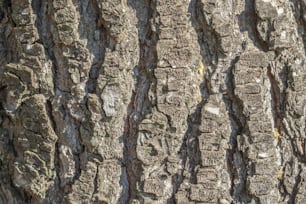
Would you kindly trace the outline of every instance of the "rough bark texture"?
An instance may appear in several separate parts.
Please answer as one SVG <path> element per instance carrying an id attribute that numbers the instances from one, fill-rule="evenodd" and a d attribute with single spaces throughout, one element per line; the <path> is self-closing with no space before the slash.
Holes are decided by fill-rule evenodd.
<path id="1" fill-rule="evenodd" d="M 188 204 L 205 203 L 306 203 L 306 96 L 306 60 L 305 56 L 306 30 L 306 0 L 0 0 L 0 203 L 44 203 L 49 204 L 72 203 L 123 203 L 137 204 L 146 203 Z"/>

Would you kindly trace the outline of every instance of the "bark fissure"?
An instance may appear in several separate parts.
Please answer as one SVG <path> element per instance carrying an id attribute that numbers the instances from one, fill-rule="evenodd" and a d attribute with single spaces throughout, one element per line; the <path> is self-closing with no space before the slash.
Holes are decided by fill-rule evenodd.
<path id="1" fill-rule="evenodd" d="M 135 9 L 136 15 L 138 19 L 138 29 L 139 51 L 139 60 L 138 65 L 133 69 L 136 80 L 136 86 L 129 107 L 126 125 L 127 127 L 125 135 L 124 157 L 129 185 L 129 193 L 127 202 L 131 202 L 136 199 L 141 199 L 139 195 L 139 188 L 141 189 L 140 179 L 142 175 L 143 164 L 138 158 L 136 149 L 138 141 L 139 125 L 146 115 L 150 113 L 151 105 L 149 101 L 149 90 L 152 83 L 152 75 L 153 71 L 156 66 L 156 57 L 155 59 L 156 51 L 156 34 L 151 29 L 155 6 L 154 5 L 153 1 L 150 0 L 139 3 L 134 1 L 128 1 L 128 4 Z"/>
<path id="2" fill-rule="evenodd" d="M 297 176 L 295 177 L 295 181 L 290 197 L 288 203 L 291 204 L 296 203 L 296 197 L 298 193 L 300 188 L 300 184 L 302 181 L 301 175 L 302 171 L 302 169 L 300 165 L 299 166 L 299 170 Z"/>
<path id="3" fill-rule="evenodd" d="M 131 98 L 127 112 L 127 115 L 125 123 L 125 128 L 123 142 L 124 140 L 124 151 L 123 153 L 124 163 L 126 170 L 128 185 L 128 194 L 126 202 L 129 202 L 136 198 L 137 186 L 137 178 L 134 171 L 136 171 L 133 169 L 138 167 L 136 165 L 135 167 L 134 159 L 137 159 L 135 152 L 135 142 L 136 135 L 133 127 L 133 123 L 131 121 L 131 113 L 132 115 L 134 109 L 135 93 L 133 93 L 132 98 Z M 121 195 L 124 196 L 126 195 Z"/>
<path id="4" fill-rule="evenodd" d="M 256 27 L 258 22 L 258 17 L 255 8 L 255 1 L 257 0 L 246 0 L 245 3 L 245 7 L 243 12 L 239 17 L 239 24 L 240 28 L 242 31 L 246 31 L 248 32 L 248 36 L 252 41 L 255 46 L 259 49 L 265 52 L 267 52 L 269 50 L 269 46 L 260 36 Z"/>
<path id="5" fill-rule="evenodd" d="M 224 101 L 227 106 L 227 109 L 231 123 L 232 130 L 229 143 L 230 143 L 230 147 L 227 151 L 227 165 L 229 174 L 231 178 L 231 186 L 230 193 L 233 199 L 234 200 L 242 202 L 249 202 L 253 196 L 249 194 L 247 186 L 247 182 L 249 167 L 249 159 L 247 153 L 247 148 L 243 151 L 237 147 L 252 143 L 246 117 L 243 112 L 243 104 L 241 100 L 235 93 L 234 71 L 236 64 L 239 60 L 240 56 L 238 56 L 232 60 L 231 65 L 228 70 L 226 81 L 227 87 L 227 93 L 223 96 Z M 241 137 L 240 141 L 238 140 L 238 136 Z"/>
<path id="6" fill-rule="evenodd" d="M 99 19 L 101 19 L 101 14 L 99 10 L 98 4 L 96 0 L 92 1 L 80 1 L 78 10 L 80 14 L 81 19 L 78 28 L 80 35 L 80 39 L 86 39 L 87 47 L 88 51 L 92 54 L 92 62 L 90 67 L 89 74 L 85 89 L 89 93 L 96 93 L 96 89 L 98 77 L 101 71 L 101 68 L 104 61 L 105 55 L 105 48 L 107 44 L 107 40 L 105 36 L 106 30 Z M 89 29 L 88 25 L 91 25 Z"/>

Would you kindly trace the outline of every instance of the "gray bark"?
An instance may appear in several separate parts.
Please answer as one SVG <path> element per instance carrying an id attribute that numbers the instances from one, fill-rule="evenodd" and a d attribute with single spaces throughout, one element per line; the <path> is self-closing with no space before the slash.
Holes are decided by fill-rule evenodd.
<path id="1" fill-rule="evenodd" d="M 133 204 L 148 203 L 188 204 L 205 203 L 306 203 L 306 154 L 305 150 L 306 76 L 305 46 L 306 38 L 306 0 L 37 0 L 0 0 L 0 203 L 45 203 L 49 204 L 66 203 L 129 203 Z"/>

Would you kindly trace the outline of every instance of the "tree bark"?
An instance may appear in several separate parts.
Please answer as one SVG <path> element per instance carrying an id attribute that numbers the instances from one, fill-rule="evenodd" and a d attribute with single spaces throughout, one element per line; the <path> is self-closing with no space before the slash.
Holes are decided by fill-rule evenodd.
<path id="1" fill-rule="evenodd" d="M 0 203 L 64 203 L 129 203 L 133 204 L 150 203 L 184 204 L 209 203 L 306 203 L 306 143 L 306 95 L 306 67 L 305 63 L 306 21 L 306 0 L 94 0 L 0 0 Z"/>

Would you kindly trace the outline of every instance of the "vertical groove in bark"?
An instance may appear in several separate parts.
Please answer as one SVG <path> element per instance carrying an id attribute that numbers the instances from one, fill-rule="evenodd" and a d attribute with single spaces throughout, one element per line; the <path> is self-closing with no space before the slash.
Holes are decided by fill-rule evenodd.
<path id="1" fill-rule="evenodd" d="M 13 161 L 16 157 L 16 153 L 13 142 L 14 136 L 10 131 L 12 120 L 10 114 L 7 114 L 2 104 L 6 97 L 5 92 L 8 86 L 0 80 L 0 132 L 0 180 L 0 203 L 7 203 L 11 202 L 10 198 L 15 198 L 17 202 L 21 202 L 27 198 L 25 191 L 15 186 L 12 177 Z M 16 51 L 13 55 L 14 51 L 15 41 L 13 44 L 12 37 L 12 29 L 14 26 L 11 16 L 11 0 L 6 0 L 1 2 L 0 13 L 0 22 L 1 20 L 0 31 L 1 46 L 0 53 L 1 58 L 0 61 L 0 75 L 3 76 L 4 72 L 3 67 L 14 60 L 13 58 L 16 53 Z"/>
<path id="2" fill-rule="evenodd" d="M 130 104 L 127 116 L 126 126 L 127 126 L 124 138 L 125 145 L 124 146 L 124 160 L 126 167 L 129 185 L 129 194 L 126 202 L 130 203 L 136 200 L 142 200 L 139 196 L 139 192 L 142 186 L 140 178 L 142 174 L 143 163 L 138 159 L 136 147 L 137 148 L 139 129 L 139 125 L 144 118 L 151 112 L 152 107 L 149 98 L 149 90 L 152 85 L 153 76 L 152 75 L 156 66 L 156 45 L 157 37 L 155 33 L 151 28 L 154 26 L 152 21 L 155 14 L 155 2 L 151 0 L 140 2 L 129 0 L 127 4 L 135 10 L 138 23 L 137 22 L 139 46 L 139 60 L 138 64 L 133 70 L 135 77 L 136 86 Z"/>
<path id="3" fill-rule="evenodd" d="M 135 172 L 135 167 L 138 171 L 138 167 L 135 160 L 137 159 L 135 152 L 136 145 L 137 139 L 137 134 L 134 129 L 132 120 L 132 114 L 134 110 L 135 102 L 135 93 L 133 93 L 128 107 L 126 120 L 125 123 L 125 128 L 123 142 L 124 140 L 124 147 L 123 158 L 125 163 L 128 185 L 128 194 L 125 201 L 124 202 L 130 203 L 129 202 L 136 198 L 137 186 L 137 178 Z"/>
<path id="4" fill-rule="evenodd" d="M 192 24 L 197 33 L 198 37 L 198 43 L 201 48 L 201 54 L 203 62 L 206 65 L 211 66 L 214 68 L 218 63 L 218 59 L 224 57 L 223 55 L 223 51 L 220 45 L 221 44 L 220 39 L 220 35 L 207 23 L 211 23 L 209 19 L 207 19 L 205 15 L 207 15 L 203 9 L 204 4 L 202 1 L 198 0 L 191 0 L 190 3 L 190 7 L 193 11 L 191 13 Z M 208 70 L 211 75 L 214 70 L 213 68 L 212 70 Z"/>
<path id="5" fill-rule="evenodd" d="M 274 126 L 273 132 L 275 137 L 280 136 L 278 137 L 283 137 L 284 127 L 282 121 L 283 123 L 283 115 L 284 117 L 283 107 L 286 102 L 286 100 L 283 95 L 285 94 L 281 89 L 280 91 L 279 83 L 274 76 L 271 71 L 271 65 L 269 65 L 267 69 L 267 76 L 269 80 L 271 85 L 270 89 L 271 99 L 271 106 L 273 121 L 273 128 Z M 282 138 L 276 138 L 277 140 L 277 144 L 279 156 L 281 161 L 280 162 L 280 167 L 279 172 L 284 172 L 284 157 L 282 147 L 283 149 L 284 145 L 282 141 Z M 280 176 L 279 181 L 279 186 L 278 184 L 279 191 L 283 198 L 287 197 L 286 196 L 286 192 L 284 192 L 285 187 L 284 186 L 283 180 L 283 176 Z M 285 82 L 283 83 L 286 83 L 286 79 Z"/>
<path id="6" fill-rule="evenodd" d="M 249 135 L 249 131 L 246 117 L 243 113 L 243 106 L 242 102 L 236 94 L 234 90 L 235 88 L 234 75 L 233 71 L 237 62 L 239 61 L 239 56 L 231 61 L 231 66 L 228 70 L 226 81 L 227 87 L 227 92 L 224 96 L 224 100 L 227 105 L 228 113 L 232 123 L 232 130 L 230 139 L 230 143 L 231 147 L 228 151 L 228 166 L 231 177 L 231 195 L 234 200 L 241 202 L 248 202 L 252 199 L 253 195 L 249 195 L 247 184 L 248 173 L 247 172 L 250 167 L 249 160 L 246 152 L 238 149 L 239 142 L 243 144 L 251 144 L 252 141 Z M 242 137 L 238 142 L 238 136 Z M 237 170 L 241 167 L 241 171 Z M 234 182 L 238 179 L 238 183 Z M 236 166 L 240 164 L 242 166 Z"/>
<path id="7" fill-rule="evenodd" d="M 266 52 L 269 50 L 269 45 L 264 40 L 260 38 L 258 31 L 256 27 L 258 22 L 258 17 L 256 13 L 255 6 L 255 1 L 257 0 L 246 0 L 245 3 L 245 7 L 243 12 L 239 17 L 239 24 L 240 28 L 242 31 L 246 31 L 248 32 L 248 36 L 252 41 L 255 46 L 260 50 Z"/>
<path id="8" fill-rule="evenodd" d="M 92 56 L 92 61 L 91 66 L 89 72 L 88 80 L 87 80 L 85 89 L 87 93 L 95 93 L 96 91 L 97 81 L 98 77 L 101 72 L 101 67 L 103 63 L 105 55 L 105 48 L 107 45 L 107 40 L 105 36 L 107 33 L 105 28 L 104 28 L 100 19 L 102 18 L 99 12 L 99 8 L 96 0 L 91 1 L 79 1 L 79 8 L 78 8 L 80 15 L 81 20 L 79 25 L 78 30 L 80 34 L 80 38 L 87 40 L 87 48 L 89 52 Z M 88 25 L 93 25 L 89 31 Z M 95 28 L 97 30 L 92 30 Z M 88 15 L 85 17 L 83 16 Z"/>
<path id="9" fill-rule="evenodd" d="M 302 181 L 301 175 L 302 171 L 302 169 L 300 165 L 299 166 L 299 170 L 297 176 L 295 177 L 295 181 L 291 194 L 289 198 L 288 204 L 292 204 L 296 203 L 296 199 L 297 193 L 298 193 L 300 188 L 300 184 Z"/>

